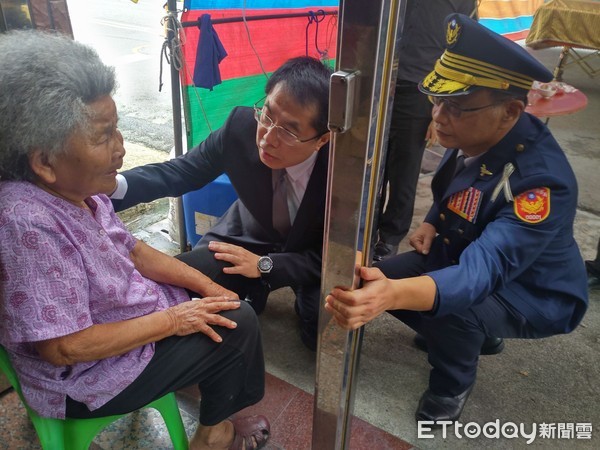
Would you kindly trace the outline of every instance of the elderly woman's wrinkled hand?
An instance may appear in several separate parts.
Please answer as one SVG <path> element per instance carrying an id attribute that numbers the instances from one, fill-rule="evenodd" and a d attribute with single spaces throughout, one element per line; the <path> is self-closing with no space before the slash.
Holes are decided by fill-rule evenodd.
<path id="1" fill-rule="evenodd" d="M 222 338 L 216 332 L 212 327 L 215 326 L 220 326 L 232 329 L 237 328 L 237 323 L 219 314 L 219 312 L 229 310 L 237 309 L 241 306 L 239 301 L 233 301 L 226 297 L 208 297 L 181 303 L 166 310 L 172 321 L 175 335 L 182 336 L 188 335 L 193 333 L 200 332 L 206 335 L 216 342 L 222 342 Z"/>

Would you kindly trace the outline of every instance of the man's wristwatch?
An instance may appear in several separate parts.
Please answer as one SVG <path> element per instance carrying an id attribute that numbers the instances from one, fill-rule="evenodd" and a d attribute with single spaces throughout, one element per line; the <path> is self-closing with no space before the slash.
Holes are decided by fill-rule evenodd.
<path id="1" fill-rule="evenodd" d="M 270 273 L 273 267 L 273 262 L 271 258 L 267 256 L 263 256 L 258 259 L 257 267 L 261 275 L 268 274 Z"/>

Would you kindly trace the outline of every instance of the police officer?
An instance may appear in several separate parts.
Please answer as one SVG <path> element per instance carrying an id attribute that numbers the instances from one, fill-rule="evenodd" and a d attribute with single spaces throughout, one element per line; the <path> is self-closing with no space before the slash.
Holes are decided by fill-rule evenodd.
<path id="1" fill-rule="evenodd" d="M 486 337 L 521 338 L 540 338 L 572 331 L 581 321 L 588 304 L 585 266 L 573 236 L 573 224 L 577 202 L 577 187 L 574 174 L 563 152 L 546 127 L 536 118 L 525 112 L 526 96 L 534 80 L 550 81 L 553 75 L 516 43 L 496 34 L 464 15 L 452 14 L 445 21 L 446 49 L 433 70 L 419 85 L 420 90 L 429 96 L 434 105 L 432 115 L 440 143 L 448 148 L 432 181 L 433 204 L 423 223 L 409 239 L 414 251 L 385 260 L 376 268 L 361 267 L 362 287 L 354 291 L 336 287 L 326 299 L 326 308 L 340 325 L 349 329 L 358 328 L 387 310 L 424 337 L 428 346 L 431 369 L 428 390 L 422 395 L 416 413 L 417 420 L 458 420 L 475 382 L 479 353 Z"/>

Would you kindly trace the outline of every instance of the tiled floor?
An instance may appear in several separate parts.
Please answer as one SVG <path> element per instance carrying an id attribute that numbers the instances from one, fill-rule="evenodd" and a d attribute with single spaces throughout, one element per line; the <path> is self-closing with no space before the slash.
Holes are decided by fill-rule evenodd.
<path id="1" fill-rule="evenodd" d="M 270 418 L 272 437 L 266 449 L 273 450 L 305 450 L 311 448 L 312 434 L 313 396 L 272 375 L 266 374 L 266 394 L 261 402 L 238 413 L 240 415 L 262 414 Z M 369 449 L 386 450 L 402 450 L 412 448 L 412 446 L 397 438 L 357 418 L 353 418 L 350 449 L 359 450 Z M 186 408 L 182 404 L 182 409 Z"/>
<path id="2" fill-rule="evenodd" d="M 173 449 L 167 430 L 159 413 L 153 409 L 145 409 L 126 416 L 110 425 L 97 435 L 89 450 L 164 450 Z M 0 450 L 37 450 L 41 448 L 38 438 L 22 404 L 14 390 L 0 396 Z M 196 418 L 182 411 L 182 416 L 186 430 L 189 436 L 195 430 L 197 423 Z"/>
<path id="3" fill-rule="evenodd" d="M 313 405 L 313 396 L 272 375 L 266 374 L 266 395 L 260 403 L 241 411 L 239 415 L 263 414 L 270 419 L 272 436 L 267 446 L 266 450 L 306 450 L 311 448 L 311 437 Z M 153 410 L 142 410 L 117 421 L 98 435 L 90 449 L 95 450 L 109 450 L 167 449 L 172 448 L 166 429 L 159 414 Z M 0 397 L 0 450 L 37 449 L 41 448 L 23 407 L 14 392 L 10 392 Z M 359 419 L 353 418 L 350 448 L 354 450 L 372 449 L 385 450 L 403 450 L 412 448 L 409 444 Z M 197 389 L 190 388 L 178 394 L 181 412 L 188 436 L 192 435 L 197 425 L 198 397 Z"/>

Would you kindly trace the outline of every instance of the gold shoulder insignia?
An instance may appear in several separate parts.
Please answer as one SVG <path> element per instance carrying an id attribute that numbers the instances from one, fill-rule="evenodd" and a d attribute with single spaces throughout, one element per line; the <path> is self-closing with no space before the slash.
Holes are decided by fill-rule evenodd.
<path id="1" fill-rule="evenodd" d="M 493 175 L 493 173 L 487 169 L 486 164 L 482 164 L 480 168 L 480 177 Z"/>

